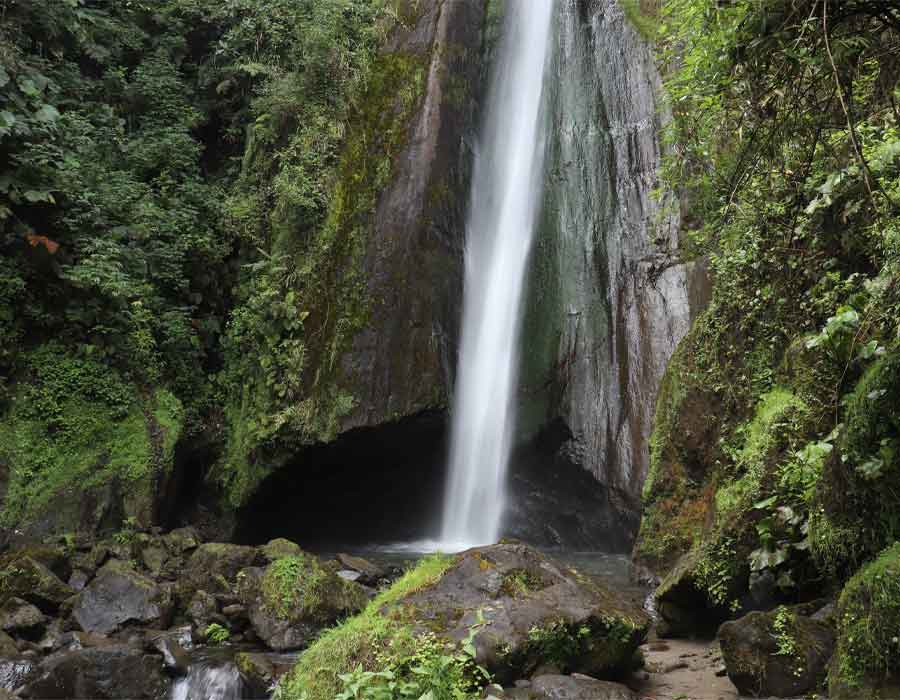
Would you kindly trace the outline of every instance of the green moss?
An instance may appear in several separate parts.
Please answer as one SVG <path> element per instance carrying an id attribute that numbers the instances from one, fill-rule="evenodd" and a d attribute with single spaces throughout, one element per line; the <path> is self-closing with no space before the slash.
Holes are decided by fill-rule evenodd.
<path id="1" fill-rule="evenodd" d="M 407 595 L 436 583 L 453 562 L 453 558 L 441 555 L 435 555 L 422 560 L 391 587 L 374 598 L 360 614 L 327 631 L 299 657 L 296 665 L 280 683 L 281 697 L 291 699 L 304 697 L 308 700 L 332 700 L 341 688 L 340 675 L 350 672 L 359 666 L 366 670 L 375 670 L 387 664 L 391 659 L 414 653 L 416 644 L 410 626 L 386 615 L 384 610 Z"/>
<path id="2" fill-rule="evenodd" d="M 635 648 L 646 631 L 625 617 L 610 615 L 584 623 L 573 624 L 561 619 L 532 627 L 528 632 L 527 641 L 513 652 L 509 652 L 499 660 L 499 675 L 503 676 L 505 667 L 513 677 L 522 674 L 527 675 L 534 671 L 539 664 L 551 664 L 564 673 L 571 671 L 574 664 L 591 669 L 591 673 L 610 677 L 629 670 L 621 667 L 621 661 L 627 650 Z"/>
<path id="3" fill-rule="evenodd" d="M 829 683 L 833 688 L 839 685 L 854 687 L 865 685 L 877 685 L 890 674 L 900 672 L 900 643 L 897 638 L 900 633 L 900 543 L 895 543 L 874 561 L 863 568 L 849 580 L 840 596 L 837 612 L 838 642 Z"/>
<path id="4" fill-rule="evenodd" d="M 501 584 L 501 592 L 505 595 L 512 597 L 518 597 L 528 593 L 541 590 L 546 587 L 540 576 L 534 572 L 524 569 L 515 569 L 506 573 Z"/>
<path id="5" fill-rule="evenodd" d="M 337 576 L 335 572 L 324 567 L 317 558 L 301 554 L 279 558 L 268 566 L 262 578 L 261 587 L 264 605 L 280 617 L 291 620 L 307 619 L 329 622 L 333 609 L 358 609 L 364 602 L 362 588 Z"/>
<path id="6" fill-rule="evenodd" d="M 623 0 L 621 4 L 623 10 L 628 21 L 637 32 L 647 41 L 655 41 L 659 32 L 659 21 L 652 11 L 651 3 L 644 0 Z"/>
<path id="7" fill-rule="evenodd" d="M 867 369 L 845 400 L 845 429 L 837 443 L 836 455 L 825 463 L 816 496 L 816 504 L 821 511 L 818 521 L 831 527 L 818 527 L 817 546 L 824 551 L 830 549 L 832 561 L 836 562 L 840 551 L 828 545 L 841 543 L 828 535 L 835 530 L 845 540 L 843 566 L 871 557 L 900 537 L 900 495 L 893 486 L 900 475 L 900 350 L 893 346 Z M 859 513 L 866 513 L 866 518 L 859 519 Z"/>
<path id="8" fill-rule="evenodd" d="M 742 517 L 763 494 L 764 485 L 771 483 L 784 444 L 793 433 L 791 421 L 797 421 L 806 409 L 805 404 L 790 390 L 784 387 L 776 387 L 761 397 L 751 420 L 737 429 L 736 436 L 743 442 L 734 455 L 735 468 L 740 476 L 725 483 L 716 493 L 716 512 L 719 519 L 733 519 Z"/>
<path id="9" fill-rule="evenodd" d="M 379 196 L 395 175 L 397 160 L 405 147 L 412 118 L 422 99 L 430 56 L 403 52 L 382 52 L 372 56 L 348 100 L 352 108 L 336 120 L 318 115 L 292 137 L 287 147 L 268 156 L 275 173 L 271 185 L 276 199 L 267 222 L 274 239 L 266 262 L 268 272 L 255 280 L 246 305 L 232 322 L 229 374 L 234 397 L 226 409 L 228 436 L 224 458 L 214 475 L 224 485 L 232 506 L 242 504 L 266 474 L 283 464 L 301 445 L 334 440 L 343 419 L 356 408 L 353 376 L 344 376 L 341 359 L 357 333 L 370 321 L 373 301 L 368 290 L 364 258 Z M 304 193 L 311 179 L 320 182 L 326 205 L 320 221 L 312 229 L 304 212 L 310 206 Z M 332 144 L 338 156 L 314 167 L 303 159 L 324 140 Z M 267 139 L 273 144 L 282 143 L 286 135 Z M 408 25 L 414 20 L 399 18 Z"/>
<path id="10" fill-rule="evenodd" d="M 183 413 L 180 402 L 170 393 L 162 390 L 147 398 L 108 367 L 92 360 L 65 354 L 60 347 L 49 344 L 31 353 L 27 358 L 28 374 L 18 385 L 9 410 L 0 423 L 0 458 L 10 469 L 9 485 L 0 520 L 5 526 L 24 525 L 45 513 L 54 501 L 73 490 L 80 494 L 99 488 L 115 480 L 122 484 L 127 512 L 149 526 L 148 500 L 152 501 L 154 480 L 170 469 L 175 444 L 181 432 Z M 80 522 L 58 524 L 70 528 L 80 526 Z M 159 429 L 150 431 L 153 422 Z"/>

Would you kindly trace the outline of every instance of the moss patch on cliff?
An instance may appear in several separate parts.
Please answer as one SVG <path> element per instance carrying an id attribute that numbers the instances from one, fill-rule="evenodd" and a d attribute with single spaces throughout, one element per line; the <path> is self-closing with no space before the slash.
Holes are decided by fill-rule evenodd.
<path id="1" fill-rule="evenodd" d="M 9 468 L 9 481 L 0 519 L 5 527 L 23 526 L 43 516 L 52 521 L 59 515 L 52 504 L 58 499 L 76 500 L 114 483 L 121 489 L 126 517 L 133 517 L 143 525 L 150 526 L 157 484 L 171 469 L 175 445 L 181 433 L 184 415 L 180 401 L 165 389 L 146 394 L 100 362 L 67 354 L 58 346 L 49 343 L 27 355 L 27 373 L 18 384 L 9 409 L 0 423 L 0 458 Z M 83 524 L 77 520 L 59 523 L 59 527 L 74 530 Z"/>
<path id="2" fill-rule="evenodd" d="M 226 345 L 228 359 L 224 379 L 234 397 L 226 408 L 228 438 L 225 458 L 215 472 L 234 506 L 243 503 L 262 477 L 301 445 L 333 440 L 342 419 L 356 406 L 352 387 L 342 383 L 341 358 L 355 334 L 366 324 L 370 307 L 363 264 L 373 216 L 380 194 L 394 175 L 396 160 L 405 146 L 413 114 L 422 100 L 429 56 L 400 51 L 377 51 L 378 44 L 385 41 L 387 18 L 375 12 L 366 17 L 374 24 L 356 27 L 362 37 L 357 48 L 358 76 L 343 87 L 343 111 L 330 105 L 290 119 L 261 118 L 258 137 L 245 162 L 254 164 L 245 176 L 245 192 L 234 200 L 234 209 L 243 219 L 261 223 L 262 237 L 269 245 L 244 282 L 243 300 L 231 319 Z M 394 18 L 404 24 L 416 21 L 402 13 Z M 271 200 L 255 195 L 260 191 L 270 192 Z"/>

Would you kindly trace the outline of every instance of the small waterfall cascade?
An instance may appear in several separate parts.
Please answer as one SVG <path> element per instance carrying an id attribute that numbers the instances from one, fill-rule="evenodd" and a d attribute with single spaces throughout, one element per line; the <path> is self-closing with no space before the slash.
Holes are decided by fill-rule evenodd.
<path id="1" fill-rule="evenodd" d="M 192 664 L 187 676 L 178 679 L 172 687 L 170 695 L 171 700 L 242 700 L 244 687 L 243 680 L 235 664 L 231 662 L 224 663 L 212 660 L 203 660 Z"/>
<path id="2" fill-rule="evenodd" d="M 452 416 L 449 475 L 441 544 L 445 550 L 495 542 L 498 537 L 504 505 L 505 477 L 514 431 L 522 300 L 527 266 L 540 202 L 546 137 L 543 116 L 544 75 L 550 44 L 554 0 L 532 0 L 517 4 L 506 13 L 504 30 L 487 98 L 485 117 L 474 166 L 467 227 L 462 333 Z"/>

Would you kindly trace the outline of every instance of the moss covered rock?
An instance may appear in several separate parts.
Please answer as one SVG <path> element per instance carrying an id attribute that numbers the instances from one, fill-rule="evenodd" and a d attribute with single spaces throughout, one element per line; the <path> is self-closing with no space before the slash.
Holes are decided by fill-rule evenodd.
<path id="1" fill-rule="evenodd" d="M 456 556 L 429 558 L 369 604 L 363 613 L 327 633 L 301 655 L 297 666 L 284 683 L 290 698 L 306 692 L 311 700 L 331 699 L 340 687 L 338 676 L 361 666 L 370 671 L 394 666 L 401 671 L 421 645 L 448 645 L 452 648 L 471 642 L 475 662 L 484 666 L 500 683 L 528 677 L 542 665 L 552 664 L 562 672 L 579 672 L 609 678 L 630 670 L 635 651 L 648 631 L 650 619 L 640 608 L 574 570 L 565 569 L 531 547 L 517 544 L 501 544 L 469 550 Z"/>
<path id="2" fill-rule="evenodd" d="M 357 584 L 339 577 L 334 568 L 323 565 L 315 556 L 302 553 L 277 559 L 264 568 L 250 568 L 242 570 L 238 577 L 238 590 L 256 634 L 272 649 L 282 651 L 300 648 L 306 645 L 325 627 L 342 618 L 360 611 L 367 601 L 365 590 Z"/>
<path id="3" fill-rule="evenodd" d="M 19 554 L 7 557 L 4 565 L 0 572 L 0 602 L 15 597 L 20 597 L 36 605 L 46 612 L 56 612 L 75 592 L 45 565 L 29 554 L 29 549 Z"/>
<path id="4" fill-rule="evenodd" d="M 872 562 L 864 567 L 848 581 L 839 599 L 835 617 L 838 628 L 837 646 L 828 677 L 829 693 L 832 698 L 862 699 L 900 697 L 900 543 L 895 543 Z"/>
<path id="5" fill-rule="evenodd" d="M 295 556 L 299 556 L 303 554 L 301 547 L 295 543 L 284 538 L 275 538 L 259 548 L 262 555 L 268 562 L 273 562 L 281 558 Z"/>
<path id="6" fill-rule="evenodd" d="M 179 583 L 179 596 L 184 600 L 190 599 L 196 591 L 203 590 L 209 593 L 227 593 L 233 591 L 238 572 L 255 564 L 260 556 L 258 550 L 253 547 L 224 543 L 206 543 L 197 547 L 188 560 Z"/>
<path id="7" fill-rule="evenodd" d="M 816 692 L 824 686 L 829 661 L 834 650 L 835 634 L 831 624 L 808 617 L 793 609 L 782 607 L 770 612 L 753 612 L 737 620 L 724 623 L 719 630 L 719 638 L 728 676 L 742 694 L 757 697 L 793 697 Z"/>
<path id="8" fill-rule="evenodd" d="M 560 566 L 530 547 L 518 544 L 502 544 L 473 549 L 461 554 L 435 585 L 404 597 L 391 613 L 409 621 L 418 632 L 432 632 L 456 641 L 464 640 L 472 627 L 483 623 L 475 637 L 476 660 L 487 668 L 502 682 L 529 676 L 542 664 L 550 663 L 564 672 L 578 672 L 609 677 L 627 670 L 634 652 L 645 637 L 650 621 L 643 611 L 595 581 Z"/>
<path id="9" fill-rule="evenodd" d="M 163 629 L 168 625 L 171 610 L 171 598 L 170 591 L 134 570 L 130 564 L 117 560 L 110 560 L 100 569 L 95 578 L 78 596 L 73 611 L 73 616 L 83 630 L 90 633 L 109 634 L 129 622 L 154 624 Z"/>
<path id="10" fill-rule="evenodd" d="M 17 384 L 8 410 L 0 416 L 0 485 L 4 494 L 0 516 L 0 525 L 34 536 L 81 531 L 117 530 L 125 519 L 148 528 L 156 520 L 157 500 L 172 472 L 174 448 L 183 427 L 183 411 L 180 401 L 163 388 L 147 393 L 99 362 L 66 354 L 61 348 L 49 343 L 29 354 L 26 373 Z"/>
<path id="11" fill-rule="evenodd" d="M 667 368 L 661 384 L 650 443 L 650 467 L 643 489 L 644 511 L 634 553 L 637 562 L 657 573 L 664 574 L 693 546 L 709 523 L 714 507 L 715 484 L 712 480 L 715 462 L 721 455 L 719 440 L 721 432 L 722 399 L 707 386 L 696 365 L 699 341 L 699 330 L 693 330 L 681 343 Z"/>

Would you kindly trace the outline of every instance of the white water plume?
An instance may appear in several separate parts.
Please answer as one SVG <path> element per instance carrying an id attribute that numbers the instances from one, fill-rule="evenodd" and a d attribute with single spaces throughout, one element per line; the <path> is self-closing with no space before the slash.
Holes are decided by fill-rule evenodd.
<path id="1" fill-rule="evenodd" d="M 541 193 L 545 139 L 542 115 L 544 73 L 550 42 L 554 0 L 529 0 L 507 4 L 504 32 L 488 96 L 486 115 L 474 167 L 467 232 L 465 285 L 461 344 L 453 408 L 449 477 L 442 536 L 442 548 L 450 550 L 494 542 L 499 535 L 504 502 L 505 479 L 514 429 L 520 322 L 525 275 Z"/>

